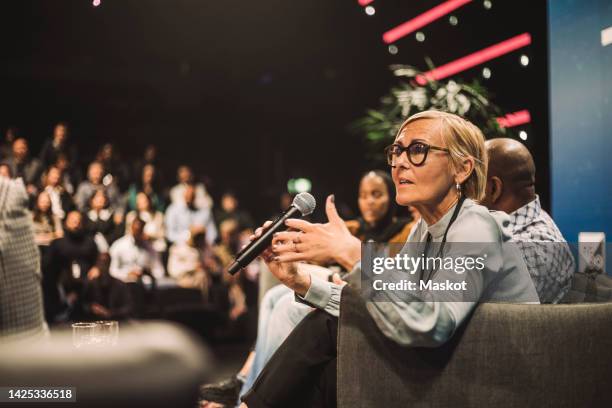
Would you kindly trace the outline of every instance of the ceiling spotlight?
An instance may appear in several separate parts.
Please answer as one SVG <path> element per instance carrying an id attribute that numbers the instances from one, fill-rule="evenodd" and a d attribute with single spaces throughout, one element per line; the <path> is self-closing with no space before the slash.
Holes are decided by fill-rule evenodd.
<path id="1" fill-rule="evenodd" d="M 371 16 L 375 14 L 375 8 L 372 6 L 367 6 L 365 9 L 366 14 L 369 16 Z"/>
<path id="2" fill-rule="evenodd" d="M 485 79 L 489 79 L 491 76 L 491 71 L 488 67 L 484 67 L 482 71 L 482 75 Z"/>
<path id="3" fill-rule="evenodd" d="M 458 18 L 456 16 L 452 15 L 449 18 L 449 22 L 452 26 L 456 26 L 458 23 Z"/>
<path id="4" fill-rule="evenodd" d="M 530 63 L 529 58 L 527 55 L 521 55 L 520 60 L 520 62 L 522 66 L 526 66 Z"/>
<path id="5" fill-rule="evenodd" d="M 418 42 L 423 42 L 425 39 L 425 34 L 422 32 L 420 31 L 416 33 L 415 37 Z"/>
<path id="6" fill-rule="evenodd" d="M 523 130 L 519 132 L 519 138 L 524 141 L 526 141 L 528 136 L 527 132 Z"/>
<path id="7" fill-rule="evenodd" d="M 93 2 L 92 3 L 94 7 L 98 7 L 101 3 L 101 0 L 93 0 Z"/>
<path id="8" fill-rule="evenodd" d="M 393 45 L 389 45 L 388 50 L 389 53 L 393 55 L 395 55 L 397 54 L 399 50 L 398 50 L 397 46 Z"/>
<path id="9" fill-rule="evenodd" d="M 486 10 L 487 8 L 487 10 L 492 8 L 492 1 L 488 0 L 484 0 L 483 5 Z"/>

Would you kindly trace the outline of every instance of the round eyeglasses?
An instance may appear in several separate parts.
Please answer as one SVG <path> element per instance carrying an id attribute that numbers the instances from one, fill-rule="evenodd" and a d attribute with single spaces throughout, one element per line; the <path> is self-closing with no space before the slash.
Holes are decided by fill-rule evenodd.
<path id="1" fill-rule="evenodd" d="M 448 153 L 450 152 L 448 149 L 430 145 L 421 141 L 414 141 L 405 147 L 399 144 L 395 143 L 385 148 L 385 154 L 389 165 L 393 167 L 397 165 L 398 160 L 402 153 L 407 152 L 408 159 L 411 164 L 415 166 L 419 166 L 423 165 L 430 150 L 436 150 Z"/>

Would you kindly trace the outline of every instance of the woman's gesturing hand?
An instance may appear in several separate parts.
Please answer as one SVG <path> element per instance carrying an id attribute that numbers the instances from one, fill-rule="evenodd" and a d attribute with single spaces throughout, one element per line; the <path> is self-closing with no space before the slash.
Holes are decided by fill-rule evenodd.
<path id="1" fill-rule="evenodd" d="M 286 231 L 275 234 L 272 244 L 272 249 L 275 260 L 281 263 L 302 261 L 324 265 L 336 262 L 348 270 L 352 269 L 355 263 L 361 259 L 361 242 L 350 233 L 344 222 L 337 212 L 334 202 L 334 198 L 332 194 L 326 200 L 326 212 L 329 222 L 325 224 L 315 224 L 299 219 L 290 219 L 285 222 L 287 226 L 297 231 Z"/>
<path id="2" fill-rule="evenodd" d="M 277 255 L 271 250 L 273 249 L 269 247 L 260 255 L 274 276 L 278 279 L 285 285 L 303 297 L 310 287 L 310 275 L 299 271 L 294 262 L 281 262 L 275 259 Z M 266 221 L 262 227 L 256 229 L 255 233 L 248 238 L 251 242 L 263 234 L 264 231 L 272 225 L 272 221 Z"/>

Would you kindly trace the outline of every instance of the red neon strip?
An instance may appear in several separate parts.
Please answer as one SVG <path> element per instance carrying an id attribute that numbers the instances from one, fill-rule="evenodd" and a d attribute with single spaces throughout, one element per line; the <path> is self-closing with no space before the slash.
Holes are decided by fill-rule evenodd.
<path id="1" fill-rule="evenodd" d="M 473 0 L 449 0 L 396 27 L 388 31 L 383 34 L 383 41 L 388 44 L 392 43 L 405 36 L 421 28 L 442 17 L 456 9 L 472 1 Z M 365 0 L 359 0 L 362 5 Z"/>
<path id="2" fill-rule="evenodd" d="M 365 6 L 373 2 L 375 0 L 358 0 L 358 2 L 361 6 Z"/>
<path id="3" fill-rule="evenodd" d="M 509 113 L 503 117 L 496 118 L 498 123 L 502 128 L 507 128 L 522 125 L 528 123 L 530 123 L 531 119 L 530 112 L 527 110 L 522 110 L 513 113 Z"/>
<path id="4" fill-rule="evenodd" d="M 524 33 L 517 36 L 481 50 L 446 64 L 422 74 L 416 77 L 416 82 L 421 85 L 425 85 L 428 81 L 439 80 L 453 75 L 498 57 L 531 44 L 531 35 L 528 33 Z"/>

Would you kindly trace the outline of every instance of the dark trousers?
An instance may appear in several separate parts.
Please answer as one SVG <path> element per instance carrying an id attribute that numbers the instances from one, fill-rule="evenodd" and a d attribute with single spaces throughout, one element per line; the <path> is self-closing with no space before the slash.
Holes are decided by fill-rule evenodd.
<path id="1" fill-rule="evenodd" d="M 336 407 L 336 368 L 338 319 L 320 310 L 315 310 L 305 317 L 271 358 L 249 392 L 243 397 L 243 401 L 251 408 L 324 407 L 328 408 Z"/>

